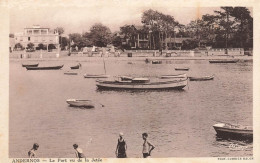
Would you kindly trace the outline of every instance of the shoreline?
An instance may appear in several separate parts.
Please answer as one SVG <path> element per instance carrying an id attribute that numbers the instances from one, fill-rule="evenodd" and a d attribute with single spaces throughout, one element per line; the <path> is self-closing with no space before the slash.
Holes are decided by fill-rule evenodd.
<path id="1" fill-rule="evenodd" d="M 228 56 L 209 56 L 191 57 L 186 57 L 188 56 L 182 57 L 148 57 L 144 56 L 134 57 L 128 57 L 124 56 L 118 57 L 104 57 L 96 56 L 92 57 L 82 56 L 60 56 L 62 57 L 54 58 L 56 57 L 38 58 L 9 58 L 9 61 L 88 61 L 99 60 L 103 59 L 103 58 L 107 60 L 132 61 L 132 60 L 141 61 L 147 59 L 151 61 L 154 60 L 205 60 L 232 59 L 238 59 L 242 61 L 253 61 L 253 56 L 236 56 L 232 57 Z"/>

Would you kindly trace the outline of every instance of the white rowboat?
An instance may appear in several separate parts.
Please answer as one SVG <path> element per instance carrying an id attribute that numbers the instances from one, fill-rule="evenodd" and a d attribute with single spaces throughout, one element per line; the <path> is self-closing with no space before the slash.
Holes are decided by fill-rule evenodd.
<path id="1" fill-rule="evenodd" d="M 67 99 L 66 102 L 72 106 L 77 107 L 83 107 L 90 108 L 94 108 L 95 106 L 91 100 L 76 99 Z"/>

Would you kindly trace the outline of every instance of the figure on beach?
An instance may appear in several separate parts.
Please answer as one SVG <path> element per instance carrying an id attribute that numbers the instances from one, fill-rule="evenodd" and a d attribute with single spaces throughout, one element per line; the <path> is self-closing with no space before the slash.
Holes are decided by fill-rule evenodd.
<path id="1" fill-rule="evenodd" d="M 75 153 L 77 158 L 85 158 L 85 154 L 84 156 L 83 151 L 81 148 L 78 148 L 78 144 L 74 144 L 73 147 L 75 149 Z"/>
<path id="2" fill-rule="evenodd" d="M 36 142 L 35 144 L 34 142 L 33 147 L 28 153 L 29 158 L 36 158 L 36 151 L 39 147 L 39 146 Z"/>
<path id="3" fill-rule="evenodd" d="M 149 141 L 148 141 L 147 137 L 148 139 L 148 134 L 147 133 L 143 133 L 142 136 L 142 137 L 144 141 L 143 145 L 143 149 L 142 154 L 143 152 L 143 158 L 147 158 L 147 157 L 151 156 L 151 151 L 156 147 Z"/>
<path id="4" fill-rule="evenodd" d="M 115 153 L 118 159 L 119 158 L 126 158 L 127 156 L 126 152 L 127 148 L 127 145 L 123 137 L 123 133 L 121 132 L 120 131 L 118 141 Z"/>

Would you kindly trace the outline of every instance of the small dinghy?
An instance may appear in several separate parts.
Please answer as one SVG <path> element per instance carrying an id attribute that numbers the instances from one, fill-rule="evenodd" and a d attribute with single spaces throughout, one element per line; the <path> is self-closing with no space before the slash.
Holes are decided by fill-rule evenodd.
<path id="1" fill-rule="evenodd" d="M 80 62 L 78 65 L 70 67 L 72 69 L 79 69 L 81 66 Z"/>
<path id="2" fill-rule="evenodd" d="M 187 74 L 183 73 L 184 74 L 179 74 L 167 75 L 163 75 L 158 78 L 164 79 L 175 78 L 187 78 Z"/>
<path id="3" fill-rule="evenodd" d="M 227 59 L 223 60 L 209 60 L 209 63 L 236 63 L 240 60 L 238 59 Z"/>
<path id="4" fill-rule="evenodd" d="M 94 103 L 90 100 L 78 99 L 68 99 L 65 101 L 69 104 L 71 105 L 69 106 L 77 107 L 92 108 L 93 108 L 95 107 Z"/>
<path id="5" fill-rule="evenodd" d="M 110 77 L 110 75 L 102 74 L 95 74 L 97 75 L 93 74 L 84 74 L 84 77 L 87 78 L 106 78 Z"/>
<path id="6" fill-rule="evenodd" d="M 69 72 L 64 72 L 64 75 L 78 75 L 78 73 L 77 72 L 73 72 L 67 71 Z"/>
<path id="7" fill-rule="evenodd" d="M 210 76 L 196 77 L 189 77 L 190 81 L 202 81 L 213 80 L 214 78 L 214 76 L 212 75 Z"/>
<path id="8" fill-rule="evenodd" d="M 251 126 L 247 126 L 225 123 L 218 123 L 214 125 L 213 126 L 213 127 L 217 133 L 218 136 L 222 137 L 226 137 L 234 139 L 240 139 L 244 138 L 253 139 L 253 127 Z"/>
<path id="9" fill-rule="evenodd" d="M 175 70 L 180 71 L 188 71 L 190 69 L 187 67 L 182 67 L 184 68 L 179 67 L 177 68 L 175 68 Z"/>
<path id="10" fill-rule="evenodd" d="M 39 63 L 35 64 L 22 64 L 22 67 L 38 67 Z"/>
<path id="11" fill-rule="evenodd" d="M 58 70 L 62 68 L 64 66 L 62 65 L 58 66 L 54 66 L 42 67 L 26 67 L 27 70 Z"/>
<path id="12" fill-rule="evenodd" d="M 161 64 L 162 62 L 163 61 L 155 60 L 151 62 L 153 63 L 151 64 Z"/>

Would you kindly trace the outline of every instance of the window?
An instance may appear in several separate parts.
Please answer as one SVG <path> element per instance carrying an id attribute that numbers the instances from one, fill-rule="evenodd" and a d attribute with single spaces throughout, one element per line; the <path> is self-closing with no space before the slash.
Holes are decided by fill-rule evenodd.
<path id="1" fill-rule="evenodd" d="M 30 37 L 28 37 L 28 41 L 30 41 Z"/>

